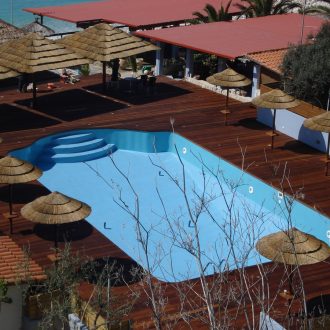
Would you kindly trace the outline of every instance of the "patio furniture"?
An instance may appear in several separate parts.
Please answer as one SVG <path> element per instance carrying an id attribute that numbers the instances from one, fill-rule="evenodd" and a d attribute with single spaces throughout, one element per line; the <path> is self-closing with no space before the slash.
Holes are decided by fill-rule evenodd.
<path id="1" fill-rule="evenodd" d="M 153 94 L 155 89 L 156 83 L 157 78 L 154 76 L 150 76 L 148 79 L 148 92 L 151 94 Z"/>
<path id="2" fill-rule="evenodd" d="M 99 23 L 80 32 L 75 33 L 58 40 L 57 43 L 65 45 L 79 54 L 84 57 L 96 61 L 102 61 L 102 81 L 103 91 L 106 92 L 106 68 L 107 62 L 116 59 L 124 58 L 145 52 L 160 49 L 151 43 L 129 34 L 106 23 Z"/>
<path id="3" fill-rule="evenodd" d="M 90 61 L 84 58 L 68 48 L 56 43 L 52 40 L 47 39 L 43 36 L 37 33 L 31 33 L 21 38 L 0 45 L 0 65 L 22 73 L 31 74 L 31 81 L 33 88 L 32 108 L 35 108 L 36 104 L 36 97 L 37 91 L 35 79 L 35 73 L 48 70 L 59 69 L 89 63 Z"/>

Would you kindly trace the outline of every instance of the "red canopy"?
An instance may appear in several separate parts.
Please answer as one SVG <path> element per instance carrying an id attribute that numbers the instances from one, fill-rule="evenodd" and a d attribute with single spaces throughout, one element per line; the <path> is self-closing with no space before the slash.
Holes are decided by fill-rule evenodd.
<path id="1" fill-rule="evenodd" d="M 152 26 L 158 26 L 170 23 L 181 22 L 195 17 L 191 14 L 195 11 L 202 11 L 206 4 L 212 4 L 215 8 L 219 8 L 221 4 L 225 7 L 230 0 L 135 0 L 107 0 L 107 1 L 83 3 L 70 5 L 35 8 L 25 8 L 24 10 L 35 14 L 75 23 L 87 21 L 100 20 L 111 23 L 119 23 L 131 27 Z M 240 12 L 235 5 L 242 0 L 233 0 L 229 12 L 234 13 Z"/>
<path id="2" fill-rule="evenodd" d="M 302 24 L 302 15 L 296 14 L 286 14 L 236 20 L 237 21 L 220 22 L 163 29 L 142 31 L 135 34 L 167 43 L 210 54 L 216 55 L 220 57 L 231 59 L 251 53 L 275 49 L 287 48 L 292 44 L 300 43 Z M 311 34 L 315 34 L 326 20 L 315 16 L 305 16 L 303 42 Z"/>

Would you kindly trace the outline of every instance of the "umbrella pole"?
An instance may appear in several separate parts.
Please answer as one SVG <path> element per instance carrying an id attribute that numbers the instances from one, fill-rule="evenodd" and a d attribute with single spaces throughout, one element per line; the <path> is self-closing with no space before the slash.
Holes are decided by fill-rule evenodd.
<path id="1" fill-rule="evenodd" d="M 9 189 L 9 216 L 13 215 L 13 204 L 12 206 L 13 202 L 13 185 L 11 184 L 8 185 Z"/>
<path id="2" fill-rule="evenodd" d="M 276 133 L 275 134 L 275 129 L 276 113 L 276 109 L 272 109 L 274 110 L 273 120 L 272 127 L 271 143 L 271 149 L 273 149 L 274 145 L 274 140 Z"/>
<path id="3" fill-rule="evenodd" d="M 329 158 L 329 154 L 330 138 L 330 133 L 328 133 L 328 140 L 327 144 L 326 157 L 325 175 L 327 176 L 328 174 L 328 170 Z"/>
<path id="4" fill-rule="evenodd" d="M 106 62 L 102 62 L 103 68 L 102 82 L 103 86 L 103 91 L 105 94 L 106 90 Z"/>
<path id="5" fill-rule="evenodd" d="M 34 72 L 32 75 L 32 83 L 33 91 L 32 104 L 32 108 L 35 109 L 36 105 L 36 100 L 37 92 L 35 78 Z"/>
<path id="6" fill-rule="evenodd" d="M 55 231 L 55 237 L 54 246 L 56 251 L 54 252 L 57 254 L 58 245 L 59 235 L 59 226 L 60 225 L 56 224 Z"/>
<path id="7" fill-rule="evenodd" d="M 221 110 L 221 114 L 222 112 L 225 116 L 225 118 L 224 125 L 227 126 L 227 117 L 230 112 L 228 109 L 228 105 L 229 93 L 229 88 L 227 88 L 226 99 L 225 105 L 225 109 L 223 110 Z"/>

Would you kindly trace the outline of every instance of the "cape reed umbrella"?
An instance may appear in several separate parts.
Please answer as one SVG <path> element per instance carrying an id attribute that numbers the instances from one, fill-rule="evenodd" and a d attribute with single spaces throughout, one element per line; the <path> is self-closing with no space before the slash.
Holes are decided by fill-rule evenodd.
<path id="1" fill-rule="evenodd" d="M 42 175 L 42 171 L 31 163 L 9 156 L 0 159 L 0 184 L 8 184 L 9 188 L 9 213 L 4 214 L 4 217 L 8 218 L 10 222 L 10 233 L 12 234 L 13 230 L 12 221 L 13 218 L 17 217 L 17 214 L 13 212 L 12 200 L 13 194 L 13 184 L 22 183 L 33 181 L 37 179 Z"/>
<path id="2" fill-rule="evenodd" d="M 217 73 L 211 76 L 206 79 L 210 84 L 227 88 L 226 100 L 225 109 L 220 111 L 225 115 L 225 125 L 227 125 L 227 116 L 230 112 L 228 108 L 229 90 L 230 88 L 241 87 L 247 86 L 251 84 L 251 80 L 246 77 L 245 76 L 238 73 L 232 69 L 228 68 L 223 71 L 219 73 Z"/>
<path id="3" fill-rule="evenodd" d="M 33 97 L 32 106 L 34 109 L 36 102 L 36 86 L 34 73 L 47 70 L 58 69 L 89 63 L 90 61 L 61 45 L 45 38 L 45 37 L 37 33 L 31 33 L 19 39 L 8 41 L 0 45 L 0 65 L 11 69 L 21 73 L 31 74 L 33 86 Z"/>
<path id="4" fill-rule="evenodd" d="M 307 128 L 318 131 L 328 133 L 328 138 L 326 152 L 326 159 L 325 174 L 327 177 L 328 173 L 329 155 L 330 135 L 330 112 L 326 112 L 322 114 L 315 116 L 311 118 L 305 119 L 303 125 Z"/>
<path id="5" fill-rule="evenodd" d="M 257 242 L 256 247 L 257 251 L 263 256 L 273 261 L 285 264 L 290 266 L 289 275 L 289 292 L 285 291 L 280 295 L 289 301 L 289 315 L 290 313 L 290 301 L 293 297 L 292 278 L 292 266 L 308 265 L 320 262 L 330 257 L 330 247 L 324 242 L 309 234 L 303 232 L 294 227 L 286 231 L 283 231 L 268 235 L 262 238 Z"/>
<path id="6" fill-rule="evenodd" d="M 99 23 L 80 32 L 70 35 L 58 40 L 57 43 L 64 45 L 86 58 L 88 58 L 94 61 L 98 61 L 102 62 L 103 68 L 103 89 L 105 92 L 106 86 L 106 62 L 116 59 L 132 56 L 141 53 L 156 50 L 160 48 L 151 43 L 143 40 L 142 39 L 127 33 L 106 23 Z"/>
<path id="7" fill-rule="evenodd" d="M 73 198 L 67 196 L 58 192 L 53 192 L 48 195 L 40 197 L 27 204 L 20 210 L 23 217 L 33 222 L 44 224 L 56 225 L 56 231 L 54 245 L 56 250 L 58 246 L 59 232 L 59 225 L 67 223 L 77 222 L 86 218 L 91 212 L 91 208 L 86 204 Z"/>
<path id="8" fill-rule="evenodd" d="M 260 95 L 252 100 L 253 104 L 261 108 L 272 109 L 274 110 L 272 125 L 272 132 L 270 133 L 271 139 L 271 149 L 273 149 L 274 143 L 274 139 L 276 135 L 275 129 L 276 111 L 279 110 L 283 110 L 293 108 L 299 105 L 301 103 L 293 97 L 278 89 L 275 89 L 268 92 Z"/>

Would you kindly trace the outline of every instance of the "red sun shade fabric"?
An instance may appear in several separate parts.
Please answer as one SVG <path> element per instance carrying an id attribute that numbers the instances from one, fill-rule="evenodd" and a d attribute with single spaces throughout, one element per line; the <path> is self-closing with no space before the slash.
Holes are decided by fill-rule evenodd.
<path id="1" fill-rule="evenodd" d="M 286 48 L 293 44 L 300 43 L 302 20 L 302 15 L 296 14 L 288 14 L 286 15 L 277 15 L 245 19 L 227 22 L 220 22 L 163 29 L 143 31 L 137 32 L 136 35 L 167 43 L 176 45 L 205 53 L 212 54 L 225 58 L 231 59 L 251 53 L 275 49 Z M 304 35 L 303 39 L 305 43 L 308 35 L 317 33 L 321 26 L 326 20 L 315 16 L 305 16 Z"/>
<path id="2" fill-rule="evenodd" d="M 218 0 L 126 0 L 107 0 L 107 1 L 83 3 L 70 5 L 35 8 L 25 8 L 24 10 L 35 14 L 53 18 L 74 23 L 96 20 L 101 20 L 111 23 L 118 23 L 133 27 L 153 25 L 159 25 L 176 22 L 181 22 L 195 17 L 191 14 L 196 11 L 202 11 L 206 4 L 211 4 L 217 8 L 222 4 L 225 7 L 229 0 L 222 0 L 222 3 Z M 235 4 L 242 2 L 239 0 L 233 0 L 229 11 L 232 13 L 238 13 L 239 11 Z"/>

